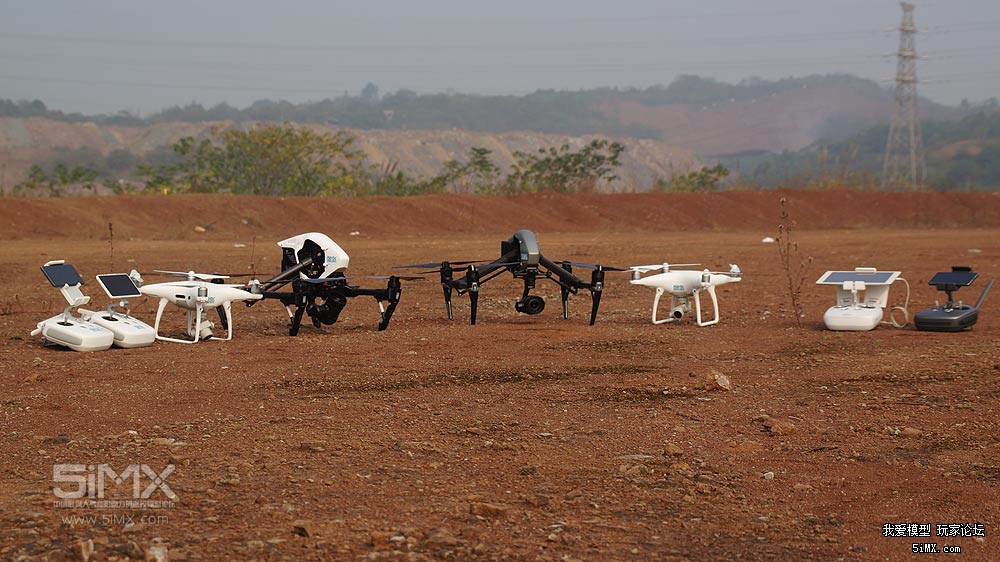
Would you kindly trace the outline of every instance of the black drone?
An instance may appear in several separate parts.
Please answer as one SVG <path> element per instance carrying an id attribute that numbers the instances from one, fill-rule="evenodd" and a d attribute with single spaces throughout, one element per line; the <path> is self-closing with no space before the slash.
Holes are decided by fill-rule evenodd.
<path id="1" fill-rule="evenodd" d="M 430 269 L 419 274 L 439 273 L 448 317 L 453 320 L 452 293 L 469 294 L 471 309 L 470 316 L 471 324 L 476 325 L 479 291 L 483 284 L 507 271 L 513 274 L 514 278 L 523 280 L 524 286 L 523 294 L 514 306 L 517 312 L 532 315 L 538 314 L 544 310 L 545 302 L 542 297 L 528 294 L 534 288 L 539 275 L 552 281 L 560 286 L 563 318 L 569 318 L 568 298 L 570 294 L 577 294 L 582 289 L 590 290 L 592 298 L 590 325 L 595 323 L 603 290 L 606 271 L 624 271 L 621 268 L 569 261 L 554 262 L 541 254 L 535 234 L 528 230 L 519 230 L 508 240 L 501 242 L 501 256 L 494 261 L 484 260 L 448 261 L 400 266 L 396 268 Z M 591 270 L 590 281 L 583 280 L 572 272 L 575 267 Z"/>

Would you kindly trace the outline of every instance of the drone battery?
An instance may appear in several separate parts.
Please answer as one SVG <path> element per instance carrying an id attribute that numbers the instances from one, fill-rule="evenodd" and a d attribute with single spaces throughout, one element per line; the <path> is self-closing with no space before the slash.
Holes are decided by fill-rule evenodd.
<path id="1" fill-rule="evenodd" d="M 958 308 L 948 309 L 941 307 L 935 307 L 927 309 L 917 314 L 914 319 L 916 328 L 922 331 L 959 332 L 971 328 L 978 320 L 978 307 L 963 306 Z"/>
<path id="2" fill-rule="evenodd" d="M 114 333 L 100 326 L 60 314 L 38 324 L 36 330 L 31 333 L 35 335 L 41 334 L 46 341 L 67 347 L 77 352 L 101 351 L 110 348 L 114 342 Z"/>
<path id="3" fill-rule="evenodd" d="M 879 307 L 859 307 L 835 306 L 829 308 L 823 316 L 824 323 L 827 329 L 837 331 L 867 331 L 872 330 L 878 326 L 883 316 L 883 309 Z"/>
<path id="4" fill-rule="evenodd" d="M 156 334 L 155 330 L 150 326 L 139 320 L 119 313 L 111 314 L 101 311 L 84 318 L 94 324 L 102 327 L 114 334 L 114 346 L 122 348 L 135 348 L 148 346 L 154 343 Z"/>

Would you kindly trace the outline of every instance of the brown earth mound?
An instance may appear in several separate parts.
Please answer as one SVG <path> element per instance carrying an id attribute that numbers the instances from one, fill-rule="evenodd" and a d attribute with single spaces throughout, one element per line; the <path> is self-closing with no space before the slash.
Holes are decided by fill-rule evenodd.
<path id="1" fill-rule="evenodd" d="M 273 238 L 313 230 L 340 237 L 356 231 L 361 236 L 415 236 L 452 233 L 507 233 L 523 227 L 543 232 L 608 231 L 756 230 L 773 234 L 779 221 L 779 198 L 787 197 L 794 218 L 801 229 L 857 228 L 994 227 L 1000 225 L 1000 194 L 888 193 L 866 193 L 845 191 L 736 191 L 705 194 L 634 194 L 588 195 L 530 194 L 506 197 L 426 196 L 403 198 L 278 198 L 220 195 L 89 197 L 57 199 L 4 199 L 0 211 L 0 236 L 6 239 L 71 237 L 108 238 L 108 223 L 113 223 L 115 237 L 143 239 L 228 239 Z"/>

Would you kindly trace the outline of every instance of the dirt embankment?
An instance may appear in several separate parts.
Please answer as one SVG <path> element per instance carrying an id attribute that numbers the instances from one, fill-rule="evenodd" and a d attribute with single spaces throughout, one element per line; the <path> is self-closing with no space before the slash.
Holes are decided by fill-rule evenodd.
<path id="1" fill-rule="evenodd" d="M 630 194 L 592 195 L 529 194 L 504 197 L 442 195 L 401 198 L 278 198 L 220 195 L 86 197 L 55 199 L 27 199 L 5 198 L 0 206 L 0 236 L 7 240 L 33 238 L 107 238 L 109 223 L 113 223 L 115 237 L 145 239 L 246 239 L 255 235 L 269 238 L 313 230 L 336 236 L 356 232 L 363 236 L 412 236 L 489 232 L 506 233 L 523 227 L 543 232 L 595 231 L 754 230 L 773 234 L 779 222 L 779 198 L 787 196 L 792 216 L 800 229 L 861 228 L 913 228 L 1000 227 L 1000 194 L 888 193 L 864 193 L 845 191 L 739 191 L 705 194 Z"/>

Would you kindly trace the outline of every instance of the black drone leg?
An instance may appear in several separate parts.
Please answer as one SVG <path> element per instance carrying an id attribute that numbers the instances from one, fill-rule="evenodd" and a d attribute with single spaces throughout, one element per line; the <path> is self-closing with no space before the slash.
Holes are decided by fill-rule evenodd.
<path id="1" fill-rule="evenodd" d="M 452 293 L 452 287 L 443 284 L 443 291 L 447 314 L 449 320 L 453 320 Z"/>
<path id="2" fill-rule="evenodd" d="M 398 304 L 398 299 L 397 301 L 389 303 L 382 315 L 382 319 L 378 326 L 378 331 L 385 331 Z"/>
<path id="3" fill-rule="evenodd" d="M 592 273 L 591 287 L 592 297 L 592 308 L 590 322 L 590 326 L 595 324 L 604 284 L 605 272 L 599 265 Z"/>
<path id="4" fill-rule="evenodd" d="M 223 330 L 229 330 L 228 321 L 226 316 L 224 307 L 218 306 L 216 310 L 220 319 L 220 324 Z"/>
<path id="5" fill-rule="evenodd" d="M 289 336 L 296 336 L 299 331 L 303 315 L 305 311 L 305 306 L 297 306 L 294 314 L 291 320 L 289 330 Z"/>
<path id="6" fill-rule="evenodd" d="M 223 306 L 217 306 L 216 310 L 220 320 L 220 324 L 222 329 L 229 330 L 228 322 L 225 314 L 225 310 Z M 221 278 L 211 279 L 211 284 L 223 284 L 224 280 Z"/>
<path id="7" fill-rule="evenodd" d="M 568 299 L 570 292 L 569 288 L 561 283 L 561 295 L 563 314 L 563 319 L 568 319 Z M 565 261 L 560 264 L 563 269 L 572 274 L 572 263 Z"/>
<path id="8" fill-rule="evenodd" d="M 389 279 L 387 287 L 388 291 L 388 305 L 382 314 L 382 319 L 378 327 L 378 331 L 382 331 L 386 330 L 393 314 L 399 302 L 401 294 L 401 283 L 399 278 L 394 276 Z"/>
<path id="9" fill-rule="evenodd" d="M 480 277 L 479 272 L 474 265 L 470 265 L 466 272 L 465 278 L 467 290 L 470 298 L 471 312 L 470 318 L 472 326 L 476 324 L 477 313 L 478 309 L 479 289 L 480 289 L 479 282 Z"/>
<path id="10" fill-rule="evenodd" d="M 592 308 L 590 320 L 590 325 L 592 326 L 595 324 L 598 311 L 603 290 L 596 290 L 592 292 Z"/>
<path id="11" fill-rule="evenodd" d="M 478 305 L 479 293 L 478 295 L 478 290 L 470 290 L 469 294 L 471 309 L 471 324 L 474 325 L 476 324 Z"/>

